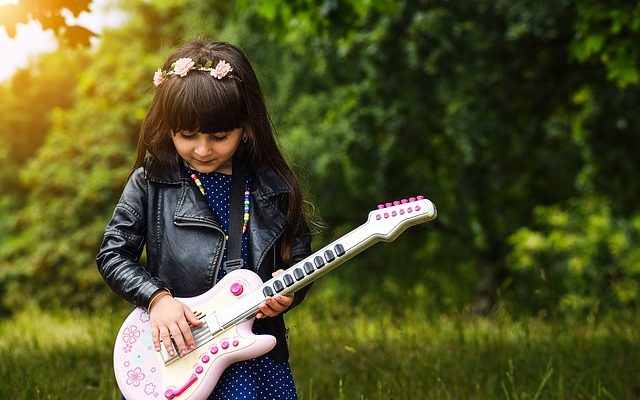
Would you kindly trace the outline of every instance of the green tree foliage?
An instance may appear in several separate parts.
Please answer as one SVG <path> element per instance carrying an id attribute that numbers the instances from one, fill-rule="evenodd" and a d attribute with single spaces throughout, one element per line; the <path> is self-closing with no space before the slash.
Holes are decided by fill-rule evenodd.
<path id="1" fill-rule="evenodd" d="M 607 198 L 585 197 L 570 202 L 567 208 L 558 206 L 540 207 L 536 210 L 536 224 L 534 228 L 523 228 L 511 237 L 514 249 L 509 264 L 513 270 L 514 304 L 526 307 L 528 311 L 574 315 L 595 314 L 602 309 L 636 309 L 640 295 L 640 253 L 636 245 L 640 239 L 640 218 L 626 219 L 615 216 Z"/>
<path id="2" fill-rule="evenodd" d="M 104 34 L 98 50 L 92 56 L 92 61 L 74 81 L 67 81 L 67 91 L 76 92 L 72 105 L 64 109 L 55 107 L 51 113 L 51 126 L 42 145 L 19 174 L 17 185 L 22 192 L 19 211 L 10 218 L 6 240 L 0 246 L 0 287 L 5 308 L 16 308 L 32 302 L 44 307 L 101 307 L 120 300 L 109 291 L 96 269 L 95 256 L 105 227 L 133 164 L 137 134 L 149 100 L 153 73 L 167 49 L 166 44 L 178 41 L 193 19 L 173 17 L 186 5 L 180 1 L 173 4 L 160 1 L 156 3 L 136 2 L 127 4 L 131 17 L 126 26 Z M 26 118 L 32 110 L 24 109 L 19 115 Z M 18 99 L 19 107 L 28 107 L 28 103 Z M 202 26 L 211 19 L 201 17 Z M 6 156 L 6 152 L 1 152 L 0 163 Z M 12 79 L 12 86 L 21 77 Z M 38 84 L 47 83 L 39 79 Z"/>
<path id="3" fill-rule="evenodd" d="M 271 33 L 292 46 L 304 66 L 289 66 L 288 71 L 300 71 L 299 95 L 292 95 L 288 122 L 292 125 L 291 151 L 308 162 L 318 201 L 335 233 L 357 221 L 352 207 L 363 199 L 397 198 L 421 189 L 440 207 L 435 232 L 429 228 L 421 235 L 413 235 L 360 261 L 376 287 L 382 274 L 400 285 L 387 285 L 400 299 L 415 281 L 427 281 L 440 301 L 469 302 L 470 289 L 475 286 L 477 310 L 487 311 L 500 291 L 536 290 L 535 282 L 526 282 L 517 288 L 510 286 L 512 245 L 518 251 L 519 228 L 536 225 L 537 207 L 566 207 L 595 192 L 612 203 L 612 218 L 623 221 L 637 210 L 637 161 L 628 150 L 638 148 L 637 103 L 638 90 L 633 75 L 638 72 L 636 53 L 624 49 L 637 46 L 633 40 L 638 22 L 637 7 L 624 4 L 604 10 L 588 1 L 535 2 L 499 1 L 450 2 L 429 0 L 409 2 L 389 1 L 301 2 L 244 2 L 265 20 L 272 22 Z M 606 39 L 599 48 L 589 47 L 590 37 L 605 32 Z M 611 281 L 584 280 L 613 290 Z M 396 264 L 408 269 L 407 274 L 396 271 Z M 570 217 L 580 221 L 585 215 L 578 212 Z M 340 193 L 341 204 L 334 204 L 335 193 Z"/>
<path id="4" fill-rule="evenodd" d="M 56 53 L 45 55 L 24 69 L 18 70 L 10 82 L 0 86 L 0 96 L 4 103 L 0 114 L 0 212 L 0 259 L 4 253 L 15 231 L 11 228 L 16 214 L 25 204 L 31 187 L 21 185 L 20 172 L 24 170 L 30 158 L 34 156 L 44 141 L 52 125 L 51 118 L 52 112 L 59 112 L 74 103 L 76 92 L 75 88 L 81 70 L 87 66 L 88 58 L 86 51 L 69 49 L 62 46 Z"/>
<path id="5" fill-rule="evenodd" d="M 5 290 L 4 303 L 14 308 L 30 301 L 50 306 L 93 306 L 105 304 L 109 298 L 105 286 L 96 270 L 94 257 L 107 216 L 116 201 L 131 164 L 137 129 L 144 111 L 145 89 L 149 89 L 148 71 L 153 69 L 153 60 L 143 48 L 150 43 L 131 41 L 130 34 L 135 33 L 135 27 L 104 35 L 101 47 L 93 57 L 93 62 L 68 89 L 77 91 L 74 105 L 66 109 L 57 109 L 51 114 L 52 125 L 44 143 L 20 174 L 21 189 L 26 192 L 21 209 L 12 219 L 11 237 L 2 247 L 2 257 L 0 261 L 0 279 Z"/>
<path id="6" fill-rule="evenodd" d="M 636 2 L 616 2 L 614 6 L 606 2 L 581 1 L 576 3 L 576 16 L 575 27 L 576 33 L 572 46 L 572 53 L 576 59 L 582 62 L 590 61 L 596 64 L 603 65 L 606 69 L 608 78 L 622 88 L 640 83 L 640 49 L 638 45 L 640 38 L 640 5 Z"/>
<path id="7" fill-rule="evenodd" d="M 62 303 L 69 306 L 100 306 L 114 300 L 96 271 L 93 259 L 105 224 L 120 193 L 133 159 L 136 135 L 148 101 L 152 73 L 175 42 L 202 33 L 240 44 L 254 62 L 285 150 L 302 173 L 303 180 L 328 228 L 316 241 L 323 244 L 363 222 L 366 213 L 378 203 L 423 193 L 439 207 L 437 222 L 412 229 L 391 245 L 377 246 L 357 258 L 342 273 L 339 288 L 343 298 L 383 307 L 390 302 L 424 307 L 473 307 L 486 312 L 498 298 L 514 304 L 514 309 L 531 311 L 559 309 L 561 313 L 604 311 L 611 306 L 637 307 L 637 259 L 631 245 L 637 237 L 638 161 L 631 152 L 638 147 L 638 86 L 633 78 L 636 56 L 623 50 L 637 34 L 635 8 L 622 4 L 605 12 L 588 0 L 570 1 L 487 0 L 455 2 L 441 0 L 239 1 L 238 6 L 212 1 L 174 0 L 126 2 L 131 17 L 127 25 L 106 34 L 74 86 L 72 104 L 55 110 L 43 145 L 19 173 L 20 209 L 0 230 L 7 239 L 0 243 L 0 285 L 6 305 L 19 306 L 29 298 L 42 304 Z M 7 141 L 0 146 L 0 162 L 4 166 L 13 155 Z M 556 215 L 566 216 L 565 225 L 556 224 Z M 544 282 L 539 271 L 554 279 Z"/>

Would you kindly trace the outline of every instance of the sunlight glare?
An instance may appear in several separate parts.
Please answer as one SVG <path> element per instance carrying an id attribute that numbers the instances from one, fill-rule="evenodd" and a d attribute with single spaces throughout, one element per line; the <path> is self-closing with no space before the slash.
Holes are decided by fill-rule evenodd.
<path id="1" fill-rule="evenodd" d="M 27 66 L 30 58 L 42 53 L 52 51 L 57 48 L 57 42 L 52 31 L 43 31 L 39 22 L 32 21 L 27 24 L 18 24 L 16 28 L 17 32 L 15 38 L 10 38 L 4 29 L 0 29 L 0 63 L 0 81 L 6 80 L 14 73 L 16 68 Z"/>

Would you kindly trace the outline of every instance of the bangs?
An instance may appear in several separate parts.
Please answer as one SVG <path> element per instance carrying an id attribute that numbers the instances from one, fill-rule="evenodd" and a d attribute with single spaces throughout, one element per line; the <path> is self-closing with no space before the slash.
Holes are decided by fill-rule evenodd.
<path id="1" fill-rule="evenodd" d="M 172 131 L 176 132 L 184 130 L 189 131 L 207 133 L 226 132 L 240 127 L 246 124 L 246 109 L 238 86 L 242 84 L 235 79 L 217 79 L 211 76 L 205 71 L 190 71 L 187 76 L 169 79 L 163 83 L 159 89 L 163 91 L 162 96 L 162 105 L 164 125 Z"/>

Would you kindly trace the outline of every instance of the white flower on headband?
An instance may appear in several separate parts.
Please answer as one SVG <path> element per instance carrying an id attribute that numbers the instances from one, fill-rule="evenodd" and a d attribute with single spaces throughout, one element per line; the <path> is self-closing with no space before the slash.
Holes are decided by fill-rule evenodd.
<path id="1" fill-rule="evenodd" d="M 224 60 L 220 60 L 216 66 L 210 73 L 210 75 L 218 79 L 221 79 L 225 77 L 228 73 L 233 71 L 231 65 Z"/>
<path id="2" fill-rule="evenodd" d="M 156 87 L 163 83 L 168 77 L 175 76 L 185 77 L 191 70 L 208 71 L 213 78 L 221 79 L 227 76 L 240 80 L 236 77 L 228 74 L 234 70 L 225 60 L 220 60 L 217 64 L 215 68 L 212 69 L 213 61 L 209 60 L 203 65 L 197 64 L 190 58 L 180 58 L 171 65 L 172 70 L 165 71 L 160 68 L 154 73 L 153 83 Z"/>
<path id="3" fill-rule="evenodd" d="M 173 73 L 182 77 L 186 76 L 189 71 L 194 67 L 195 63 L 191 58 L 179 58 L 173 65 Z"/>
<path id="4" fill-rule="evenodd" d="M 155 73 L 153 79 L 153 83 L 156 87 L 158 86 L 166 79 L 164 74 L 162 70 L 162 68 L 158 68 L 158 69 Z"/>

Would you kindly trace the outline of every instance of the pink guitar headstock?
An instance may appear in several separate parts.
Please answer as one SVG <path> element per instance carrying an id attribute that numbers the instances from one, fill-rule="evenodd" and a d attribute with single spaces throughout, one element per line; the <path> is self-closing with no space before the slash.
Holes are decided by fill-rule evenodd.
<path id="1" fill-rule="evenodd" d="M 437 213 L 434 204 L 423 196 L 420 195 L 378 205 L 377 209 L 370 212 L 367 225 L 370 225 L 375 235 L 380 236 L 382 240 L 390 241 L 394 239 L 407 228 L 414 225 L 432 220 L 436 217 Z"/>

